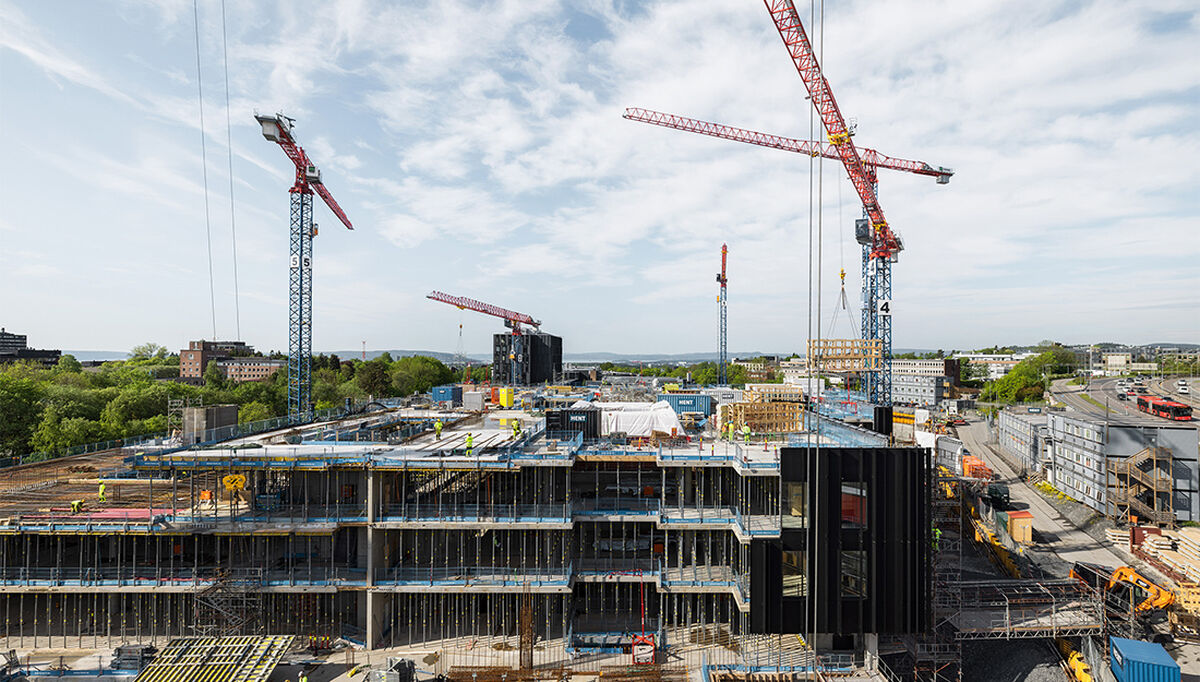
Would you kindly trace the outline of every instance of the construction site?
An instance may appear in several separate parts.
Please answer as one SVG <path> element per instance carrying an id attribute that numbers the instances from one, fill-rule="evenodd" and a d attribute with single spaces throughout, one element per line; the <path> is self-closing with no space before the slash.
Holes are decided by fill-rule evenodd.
<path id="1" fill-rule="evenodd" d="M 842 270 L 841 309 L 858 324 L 854 338 L 825 338 L 818 318 L 797 382 L 730 384 L 727 333 L 728 247 L 720 247 L 717 382 L 647 382 L 642 375 L 564 367 L 562 337 L 548 333 L 534 316 L 435 290 L 426 299 L 503 320 L 506 330 L 491 337 L 490 382 L 472 378 L 401 398 L 367 398 L 317 413 L 313 390 L 312 312 L 313 196 L 319 196 L 341 225 L 353 227 L 294 134 L 293 118 L 254 114 L 265 139 L 279 146 L 291 163 L 286 423 L 257 431 L 239 424 L 237 405 L 208 405 L 226 424 L 144 439 L 97 452 L 0 467 L 0 605 L 6 661 L 0 681 L 55 673 L 103 679 L 135 675 L 138 682 L 279 682 L 276 666 L 295 666 L 301 682 L 324 665 L 345 664 L 320 681 L 367 672 L 371 682 L 515 682 L 605 677 L 620 682 L 786 682 L 803 679 L 963 681 L 973 647 L 987 641 L 1004 654 L 1039 642 L 1066 680 L 1106 679 L 1119 639 L 1149 639 L 1166 613 L 1173 632 L 1200 639 L 1200 535 L 1175 526 L 1170 457 L 1150 448 L 1114 470 L 1117 516 L 1151 523 L 1122 537 L 1130 552 L 1188 589 L 1170 588 L 1142 567 L 1037 563 L 1033 507 L 1016 509 L 994 470 L 953 435 L 949 420 L 918 408 L 893 406 L 892 271 L 905 243 L 884 216 L 877 194 L 880 168 L 950 182 L 953 169 L 857 147 L 793 1 L 765 0 L 765 8 L 812 105 L 818 140 L 792 139 L 639 108 L 625 109 L 624 119 L 839 162 L 862 207 L 853 235 L 861 251 L 861 311 L 850 313 Z M 179 424 L 201 423 L 180 412 Z"/>

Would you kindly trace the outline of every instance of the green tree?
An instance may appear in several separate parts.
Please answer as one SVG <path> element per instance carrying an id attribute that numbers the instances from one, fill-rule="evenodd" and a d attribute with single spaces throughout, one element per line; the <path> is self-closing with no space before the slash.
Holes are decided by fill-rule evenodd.
<path id="1" fill-rule="evenodd" d="M 260 402 L 252 401 L 245 404 L 240 407 L 238 421 L 242 424 L 269 419 L 275 417 L 274 411 L 270 405 Z"/>
<path id="2" fill-rule="evenodd" d="M 420 356 L 404 357 L 392 364 L 390 372 L 392 385 L 396 395 L 403 396 L 427 392 L 434 386 L 450 383 L 456 380 L 455 372 L 435 358 Z"/>
<path id="3" fill-rule="evenodd" d="M 388 362 L 379 357 L 361 365 L 356 374 L 356 380 L 360 388 L 367 394 L 379 397 L 388 395 L 391 384 L 388 368 Z"/>
<path id="4" fill-rule="evenodd" d="M 161 345 L 153 342 L 148 342 L 133 347 L 130 351 L 131 359 L 147 359 L 154 358 L 158 359 L 165 358 L 167 354 L 167 348 Z"/>
<path id="5" fill-rule="evenodd" d="M 42 395 L 41 387 L 33 379 L 10 376 L 7 372 L 0 375 L 0 453 L 20 455 L 29 451 L 31 438 L 40 419 L 42 408 L 40 402 Z"/>
<path id="6" fill-rule="evenodd" d="M 73 373 L 78 373 L 82 371 L 82 365 L 72 354 L 65 354 L 60 357 L 56 367 L 60 372 Z"/>
<path id="7" fill-rule="evenodd" d="M 203 374 L 203 378 L 206 388 L 210 388 L 219 389 L 224 387 L 225 379 L 220 370 L 216 360 L 210 360 L 207 365 Z"/>

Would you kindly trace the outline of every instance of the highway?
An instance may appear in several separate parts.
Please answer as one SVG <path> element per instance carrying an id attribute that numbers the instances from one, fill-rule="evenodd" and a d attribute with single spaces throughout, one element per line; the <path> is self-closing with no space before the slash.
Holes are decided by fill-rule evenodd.
<path id="1" fill-rule="evenodd" d="M 1099 542 L 1078 528 L 1037 492 L 1028 486 L 995 452 L 989 442 L 989 432 L 986 422 L 973 418 L 966 426 L 957 427 L 958 436 L 971 453 L 982 458 L 1009 488 L 1013 508 L 1029 510 L 1034 514 L 1034 529 L 1050 542 L 1040 545 L 1033 555 L 1040 551 L 1054 555 L 1063 562 L 1065 566 L 1042 566 L 1049 572 L 1058 573 L 1064 578 L 1071 564 L 1077 561 L 1089 562 L 1109 566 L 1122 566 L 1128 562 L 1118 557 L 1108 546 Z"/>
<path id="2" fill-rule="evenodd" d="M 1140 412 L 1136 408 L 1136 403 L 1129 400 L 1117 400 L 1117 378 L 1097 378 L 1084 385 L 1071 385 L 1067 379 L 1054 380 L 1049 390 L 1055 398 L 1074 410 L 1090 417 L 1106 420 L 1111 424 L 1132 425 L 1163 425 L 1167 420 Z M 1153 394 L 1167 395 L 1156 382 L 1147 382 L 1147 392 Z M 1108 411 L 1084 398 L 1085 394 L 1105 406 Z"/>

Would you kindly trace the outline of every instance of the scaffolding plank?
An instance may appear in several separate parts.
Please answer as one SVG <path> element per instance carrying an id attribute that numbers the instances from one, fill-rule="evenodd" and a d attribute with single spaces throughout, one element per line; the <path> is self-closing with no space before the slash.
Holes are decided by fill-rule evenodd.
<path id="1" fill-rule="evenodd" d="M 150 665 L 139 673 L 134 682 L 265 682 L 291 645 L 294 636 L 189 637 L 174 639 L 157 655 Z"/>

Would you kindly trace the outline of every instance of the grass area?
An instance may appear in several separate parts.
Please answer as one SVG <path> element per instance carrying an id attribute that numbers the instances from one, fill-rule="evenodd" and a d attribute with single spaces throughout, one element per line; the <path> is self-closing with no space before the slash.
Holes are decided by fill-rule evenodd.
<path id="1" fill-rule="evenodd" d="M 1083 385 L 1087 382 L 1084 377 L 1077 377 L 1067 382 L 1070 385 Z"/>
<path id="2" fill-rule="evenodd" d="M 1105 410 L 1108 412 L 1113 412 L 1115 411 L 1086 393 L 1081 393 L 1080 396 L 1085 400 L 1100 408 Z"/>

